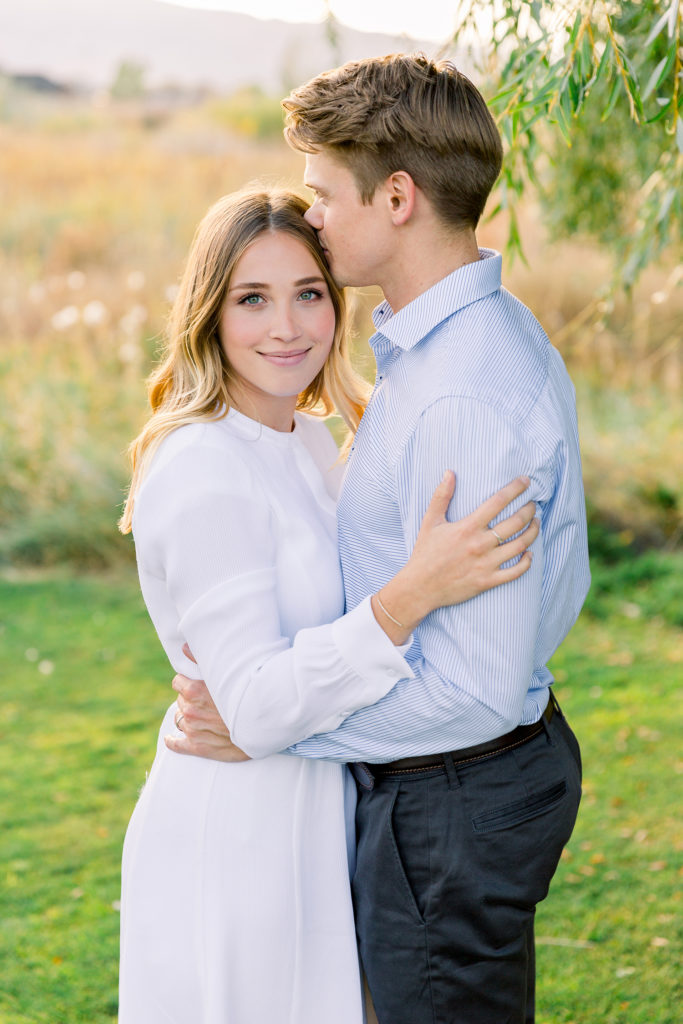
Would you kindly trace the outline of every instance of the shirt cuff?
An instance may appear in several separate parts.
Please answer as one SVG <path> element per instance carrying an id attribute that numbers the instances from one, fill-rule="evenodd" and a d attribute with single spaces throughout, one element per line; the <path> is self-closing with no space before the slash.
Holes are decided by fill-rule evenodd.
<path id="1" fill-rule="evenodd" d="M 401 679 L 415 677 L 404 656 L 413 642 L 412 634 L 405 644 L 398 646 L 393 644 L 376 620 L 371 605 L 371 597 L 367 596 L 360 604 L 333 623 L 333 639 L 341 656 L 357 676 L 365 680 L 364 693 L 364 706 L 370 705 L 383 697 Z"/>

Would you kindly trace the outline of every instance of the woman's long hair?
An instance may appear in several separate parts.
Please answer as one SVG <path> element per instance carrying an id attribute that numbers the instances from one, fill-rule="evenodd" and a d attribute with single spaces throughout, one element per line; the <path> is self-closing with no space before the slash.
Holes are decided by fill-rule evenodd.
<path id="1" fill-rule="evenodd" d="M 347 319 L 344 295 L 331 276 L 313 228 L 303 218 L 308 207 L 304 199 L 285 190 L 246 190 L 220 198 L 210 209 L 197 229 L 168 323 L 163 360 L 147 381 L 152 415 L 129 449 L 133 477 L 119 526 L 122 533 L 131 532 L 135 495 L 163 438 L 180 426 L 223 418 L 231 408 L 230 387 L 232 372 L 218 336 L 221 314 L 234 267 L 251 244 L 266 232 L 284 232 L 301 242 L 311 254 L 327 284 L 335 312 L 336 324 L 332 348 L 323 368 L 298 398 L 296 408 L 327 416 L 336 408 L 351 432 L 355 432 L 367 402 L 368 387 L 351 366 L 347 350 Z"/>

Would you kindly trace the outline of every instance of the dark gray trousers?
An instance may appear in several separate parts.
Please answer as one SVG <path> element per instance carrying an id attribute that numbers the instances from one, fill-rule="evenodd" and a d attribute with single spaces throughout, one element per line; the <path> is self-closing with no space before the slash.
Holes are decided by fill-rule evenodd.
<path id="1" fill-rule="evenodd" d="M 371 790 L 359 784 L 357 867 L 353 882 L 354 905 L 362 960 L 380 1024 L 534 1024 L 534 917 L 536 904 L 545 898 L 563 848 L 571 835 L 581 795 L 581 766 L 578 742 L 562 714 L 557 711 L 541 733 L 521 746 L 468 765 L 454 766 L 396 779 L 378 779 Z"/>

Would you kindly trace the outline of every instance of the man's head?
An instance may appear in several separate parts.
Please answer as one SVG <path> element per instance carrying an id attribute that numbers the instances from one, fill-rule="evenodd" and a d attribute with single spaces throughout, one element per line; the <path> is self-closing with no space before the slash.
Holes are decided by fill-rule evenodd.
<path id="1" fill-rule="evenodd" d="M 502 159 L 502 145 L 496 125 L 479 91 L 448 61 L 436 63 L 421 55 L 398 54 L 351 63 L 322 74 L 291 93 L 282 103 L 287 112 L 285 135 L 291 146 L 306 153 L 320 153 L 351 170 L 362 204 L 370 204 L 379 185 L 396 171 L 405 171 L 423 193 L 444 225 L 457 231 L 476 228 L 488 196 L 499 173 Z"/>

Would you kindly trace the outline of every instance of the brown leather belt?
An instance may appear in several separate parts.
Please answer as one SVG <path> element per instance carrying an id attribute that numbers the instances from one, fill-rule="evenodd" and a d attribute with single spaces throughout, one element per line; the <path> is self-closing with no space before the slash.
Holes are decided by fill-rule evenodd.
<path id="1" fill-rule="evenodd" d="M 390 762 L 364 765 L 371 773 L 374 778 L 418 773 L 445 768 L 444 757 L 450 757 L 454 765 L 461 765 L 478 761 L 510 749 L 515 748 L 529 741 L 545 730 L 545 723 L 550 722 L 555 710 L 555 699 L 552 693 L 541 719 L 529 725 L 521 725 L 506 734 L 491 740 L 470 747 L 452 751 L 447 754 L 436 754 L 406 757 Z"/>

